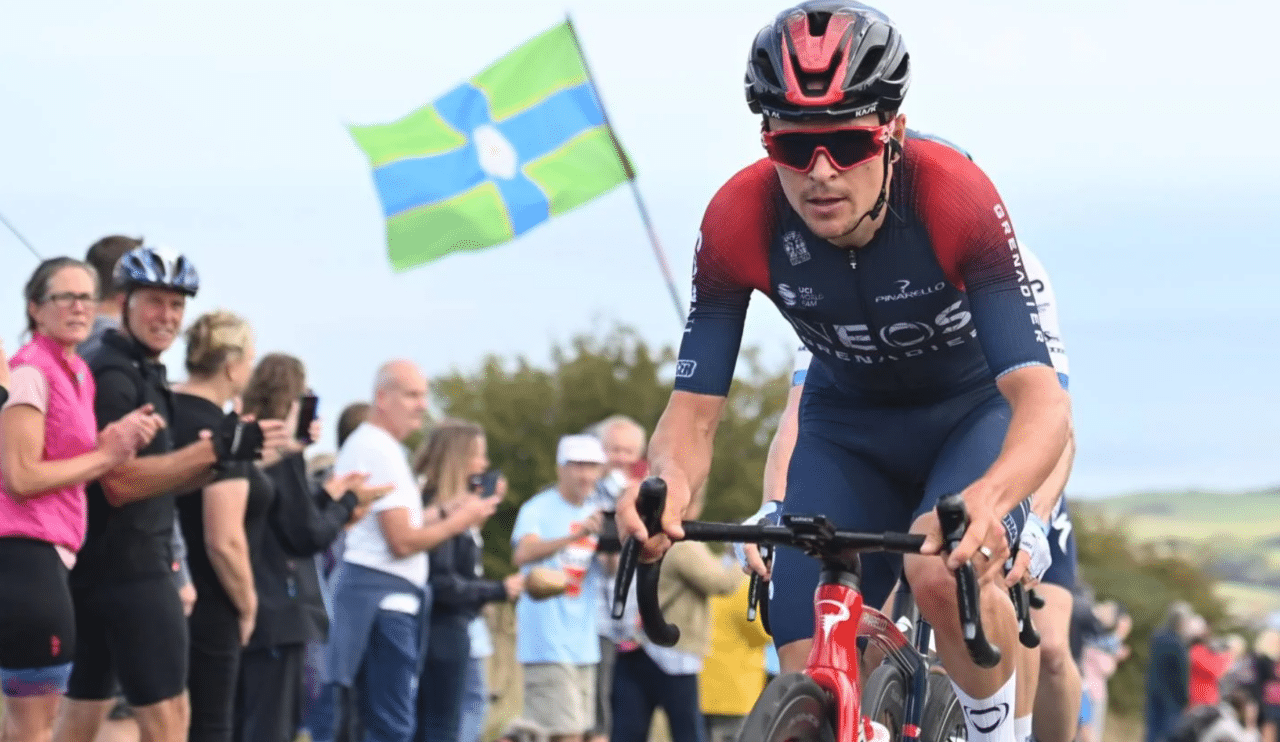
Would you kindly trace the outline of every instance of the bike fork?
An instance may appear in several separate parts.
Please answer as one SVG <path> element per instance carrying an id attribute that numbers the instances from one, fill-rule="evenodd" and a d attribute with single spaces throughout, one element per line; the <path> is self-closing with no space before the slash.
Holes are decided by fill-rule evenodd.
<path id="1" fill-rule="evenodd" d="M 904 700 L 902 737 L 905 742 L 918 739 L 920 735 L 920 723 L 928 686 L 929 665 L 927 660 L 932 636 L 932 628 L 927 621 L 920 619 L 916 623 L 915 646 L 920 659 L 910 677 L 910 689 Z"/>

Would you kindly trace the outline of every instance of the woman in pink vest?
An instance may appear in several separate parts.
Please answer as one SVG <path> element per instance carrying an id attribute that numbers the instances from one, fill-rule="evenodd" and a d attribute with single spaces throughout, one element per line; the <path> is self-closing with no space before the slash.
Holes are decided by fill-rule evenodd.
<path id="1" fill-rule="evenodd" d="M 0 413 L 0 614 L 0 685 L 4 698 L 4 739 L 19 742 L 46 742 L 51 736 L 58 705 L 70 673 L 75 637 L 74 614 L 66 577 L 86 534 L 85 484 L 131 457 L 154 436 L 162 422 L 148 409 L 141 409 L 98 432 L 94 411 L 94 381 L 86 364 L 75 352 L 76 345 L 87 338 L 95 317 L 98 291 L 96 274 L 90 266 L 67 257 L 43 261 L 26 285 L 28 329 L 33 339 L 9 358 L 9 397 Z"/>

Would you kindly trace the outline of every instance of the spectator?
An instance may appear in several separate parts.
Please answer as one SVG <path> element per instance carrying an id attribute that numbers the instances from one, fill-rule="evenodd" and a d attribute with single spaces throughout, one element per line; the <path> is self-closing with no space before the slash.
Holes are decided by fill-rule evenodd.
<path id="1" fill-rule="evenodd" d="M 606 471 L 596 487 L 595 496 L 597 507 L 606 513 L 615 513 L 618 500 L 628 486 L 638 486 L 638 466 L 643 466 L 643 457 L 646 443 L 646 430 L 631 418 L 623 415 L 612 415 L 594 426 L 593 433 L 600 438 L 606 456 Z M 617 651 L 617 643 L 631 633 L 625 619 L 614 620 L 611 611 L 616 569 L 616 556 L 601 554 L 603 570 L 597 616 L 601 660 L 597 668 L 595 715 L 595 726 L 591 732 L 592 742 L 608 742 L 612 716 L 612 680 Z"/>
<path id="2" fill-rule="evenodd" d="M 1173 730 L 1187 706 L 1189 674 L 1189 661 L 1187 647 L 1188 633 L 1193 627 L 1191 606 L 1181 600 L 1169 605 L 1163 623 L 1151 637 L 1147 672 L 1145 713 L 1146 742 L 1162 742 Z"/>
<path id="3" fill-rule="evenodd" d="M 733 594 L 713 596 L 710 601 L 709 648 L 699 675 L 698 691 L 708 742 L 735 742 L 742 723 L 765 687 L 765 647 L 771 642 L 760 620 L 747 621 L 749 582 L 744 579 Z"/>
<path id="4" fill-rule="evenodd" d="M 251 550 L 254 580 L 258 595 L 257 620 L 242 657 L 235 701 L 235 742 L 291 742 L 301 724 L 305 647 L 308 642 L 322 643 L 329 632 L 329 621 L 313 556 L 330 546 L 348 523 L 362 518 L 371 503 L 391 489 L 365 487 L 366 475 L 355 473 L 329 478 L 321 488 L 308 476 L 303 454 L 307 444 L 291 437 L 280 460 L 264 469 L 275 492 L 260 545 Z M 257 365 L 242 396 L 244 413 L 260 419 L 283 420 L 287 431 L 298 430 L 299 399 L 306 389 L 305 368 L 299 359 L 275 352 L 264 357 Z M 321 423 L 316 419 L 311 426 L 310 440 L 317 440 Z"/>
<path id="5" fill-rule="evenodd" d="M 101 342 L 106 330 L 120 328 L 124 299 L 124 289 L 114 283 L 115 267 L 123 255 L 144 245 L 141 238 L 132 238 L 120 235 L 111 235 L 103 238 L 94 243 L 87 252 L 85 260 L 96 271 L 100 284 L 100 298 L 91 330 L 85 340 L 80 343 L 77 350 L 82 357 L 87 357 L 101 348 Z"/>
<path id="6" fill-rule="evenodd" d="M 1220 641 L 1210 637 L 1208 624 L 1199 617 L 1189 652 L 1189 688 L 1188 705 L 1192 707 L 1199 706 L 1217 706 L 1220 702 L 1220 682 L 1237 657 L 1224 640 Z"/>
<path id="7" fill-rule="evenodd" d="M 651 721 L 656 707 L 662 707 L 667 716 L 672 742 L 705 742 L 703 720 L 699 700 L 698 675 L 702 668 L 702 659 L 709 646 L 710 596 L 731 595 L 745 580 L 741 566 L 731 562 L 727 564 L 716 558 L 703 542 L 683 541 L 673 545 L 666 554 L 659 584 L 659 602 L 669 620 L 682 628 L 679 641 L 671 648 L 660 647 L 641 637 L 641 648 L 619 653 L 615 670 L 613 694 L 614 716 L 611 737 L 612 742 L 644 742 L 648 739 Z M 686 511 L 686 518 L 698 519 L 705 499 L 700 493 L 690 503 Z"/>
<path id="8" fill-rule="evenodd" d="M 328 638 L 323 642 L 312 642 L 308 644 L 306 656 L 306 691 L 303 701 L 303 725 L 313 740 L 331 736 L 332 732 L 316 733 L 319 728 L 332 724 L 332 718 L 355 719 L 355 714 L 352 708 L 334 709 L 337 700 L 324 690 L 324 669 Z M 320 582 L 321 593 L 327 614 L 331 617 L 333 582 L 345 546 L 345 530 L 326 549 L 315 556 Z M 339 415 L 336 433 L 338 450 L 342 447 L 352 432 L 367 419 L 370 407 L 368 403 L 358 402 L 347 405 Z M 335 457 L 325 465 L 313 467 L 308 461 L 308 471 L 314 482 L 324 482 L 332 476 Z M 348 738 L 345 734 L 338 742 L 351 742 L 355 737 Z"/>
<path id="9" fill-rule="evenodd" d="M 8 365 L 8 359 L 4 350 L 3 341 L 0 339 L 0 406 L 3 406 L 7 401 L 9 396 L 8 387 L 10 384 L 10 375 Z"/>
<path id="10" fill-rule="evenodd" d="M 144 407 L 98 432 L 94 414 L 94 380 L 74 347 L 88 334 L 97 293 L 94 269 L 69 257 L 42 261 L 25 288 L 27 323 L 33 338 L 7 361 L 0 347 L 0 389 L 10 384 L 11 365 L 13 395 L 5 399 L 0 417 L 0 608 L 0 688 L 3 692 L 5 739 L 15 742 L 44 742 L 50 738 L 62 693 L 66 692 L 76 640 L 73 605 L 67 575 L 85 538 L 85 484 L 135 455 L 157 433 L 161 420 Z"/>
<path id="11" fill-rule="evenodd" d="M 241 648 L 252 632 L 258 605 L 250 554 L 260 548 L 268 507 L 275 494 L 268 480 L 257 467 L 247 462 L 225 466 L 201 487 L 182 493 L 176 501 L 187 543 L 192 546 L 189 562 L 198 599 L 188 621 L 190 642 L 187 684 L 190 707 L 189 742 L 228 742 L 232 739 L 234 698 Z M 244 391 L 255 361 L 255 345 L 248 322 L 233 313 L 217 311 L 200 316 L 185 333 L 187 382 L 176 387 L 174 396 L 173 444 L 179 448 L 199 442 L 202 431 L 216 428 L 224 415 L 223 409 Z"/>
<path id="12" fill-rule="evenodd" d="M 1261 703 L 1259 726 L 1263 742 L 1277 742 L 1280 719 L 1280 658 L 1280 632 L 1273 628 L 1263 629 L 1255 640 L 1254 649 L 1256 663 L 1254 693 Z"/>
<path id="13" fill-rule="evenodd" d="M 1108 682 L 1118 667 L 1129 655 L 1129 647 L 1124 643 L 1132 626 L 1132 621 L 1128 613 L 1115 601 L 1108 600 L 1095 605 L 1092 611 L 1098 623 L 1099 631 L 1084 642 L 1082 670 L 1082 703 L 1087 695 L 1089 712 L 1087 718 L 1082 718 L 1079 728 L 1079 742 L 1103 742 L 1108 705 Z"/>
<path id="14" fill-rule="evenodd" d="M 482 541 L 478 524 L 435 547 L 428 555 L 432 603 L 427 654 L 419 685 L 416 742 L 457 742 L 460 732 L 462 707 L 471 660 L 470 625 L 485 603 L 517 599 L 523 587 L 523 576 L 517 572 L 500 581 L 483 579 L 481 565 Z M 479 480 L 489 467 L 484 431 L 474 423 L 447 419 L 433 430 L 416 458 L 415 470 L 423 479 L 423 503 L 443 521 L 451 510 L 476 497 L 492 497 L 495 507 L 506 494 L 506 480 L 497 478 L 494 491 L 482 493 Z"/>
<path id="15" fill-rule="evenodd" d="M 426 552 L 492 514 L 494 502 L 475 500 L 457 509 L 442 521 L 425 520 L 420 496 L 401 441 L 421 427 L 427 404 L 427 382 L 415 366 L 406 360 L 385 363 L 376 376 L 374 404 L 368 419 L 351 434 L 339 452 L 335 469 L 340 476 L 353 471 L 366 472 L 372 486 L 394 485 L 389 495 L 372 504 L 369 514 L 354 524 L 347 536 L 342 568 L 334 586 L 332 631 L 326 660 L 326 698 L 321 704 L 330 716 L 347 705 L 345 699 L 354 690 L 366 742 L 410 742 L 415 728 L 416 686 L 431 603 Z M 323 720 L 317 742 L 329 742 L 339 727 Z M 350 720 L 343 720 L 343 729 L 349 728 Z"/>
<path id="16" fill-rule="evenodd" d="M 114 280 L 115 267 L 123 255 L 143 245 L 143 238 L 133 238 L 120 235 L 111 235 L 103 238 L 94 243 L 87 252 L 85 260 L 98 274 L 100 286 L 100 299 L 90 335 L 78 346 L 78 352 L 84 359 L 96 354 L 106 330 L 120 328 L 125 292 Z M 190 615 L 197 597 L 187 558 L 187 547 L 180 524 L 175 520 L 172 545 L 175 565 L 174 576 L 185 614 Z"/>
<path id="17" fill-rule="evenodd" d="M 1258 706 L 1248 692 L 1242 689 L 1238 689 L 1229 693 L 1219 704 L 1220 716 L 1206 731 L 1199 742 L 1259 742 L 1260 736 L 1257 722 Z"/>
<path id="18" fill-rule="evenodd" d="M 216 465 L 254 458 L 258 438 L 229 415 L 205 438 L 175 451 L 171 432 L 164 428 L 138 456 L 110 470 L 87 488 L 88 532 L 70 579 L 76 618 L 77 637 L 67 698 L 55 736 L 58 742 L 92 742 L 112 702 L 116 680 L 135 712 L 143 739 L 153 742 L 181 742 L 187 734 L 188 706 L 185 695 L 188 657 L 188 632 L 182 604 L 173 585 L 172 531 L 175 518 L 174 493 L 209 475 Z M 86 360 L 95 379 L 95 412 L 98 426 L 106 426 L 147 403 L 168 423 L 173 420 L 173 398 L 159 357 L 176 339 L 187 299 L 199 289 L 195 269 L 186 258 L 165 250 L 141 246 L 119 260 L 114 281 L 126 292 L 121 329 L 107 329 L 100 348 Z M 259 428 L 268 441 L 277 440 L 283 428 L 264 424 Z"/>
<path id="19" fill-rule="evenodd" d="M 526 573 L 534 566 L 562 569 L 567 575 L 565 594 L 536 602 L 526 594 L 519 598 L 516 611 L 516 658 L 523 670 L 524 717 L 545 730 L 554 742 L 579 742 L 594 725 L 595 669 L 599 659 L 596 613 L 601 568 L 592 559 L 602 520 L 601 513 L 590 497 L 607 461 L 599 439 L 588 435 L 568 435 L 560 439 L 556 454 L 558 484 L 535 495 L 520 507 L 511 538 L 514 564 Z"/>

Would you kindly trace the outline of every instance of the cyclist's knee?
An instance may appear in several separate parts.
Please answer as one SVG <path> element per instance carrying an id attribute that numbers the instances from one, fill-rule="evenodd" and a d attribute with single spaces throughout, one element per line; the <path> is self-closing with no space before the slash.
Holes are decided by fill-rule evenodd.
<path id="1" fill-rule="evenodd" d="M 1056 676 L 1064 675 L 1075 666 L 1068 642 L 1057 636 L 1041 632 L 1040 657 L 1041 673 Z"/>
<path id="2" fill-rule="evenodd" d="M 953 575 L 946 567 L 942 559 L 934 557 L 908 556 L 904 561 L 905 574 L 909 585 L 922 614 L 935 628 L 956 623 L 956 606 L 955 579 Z"/>
<path id="3" fill-rule="evenodd" d="M 780 646 L 777 650 L 780 672 L 785 673 L 803 671 L 807 664 L 808 656 L 812 646 L 812 639 L 802 639 Z"/>

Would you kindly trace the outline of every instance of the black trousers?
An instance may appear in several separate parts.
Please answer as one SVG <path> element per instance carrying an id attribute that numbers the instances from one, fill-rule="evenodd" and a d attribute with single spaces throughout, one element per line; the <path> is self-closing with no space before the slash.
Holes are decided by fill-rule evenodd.
<path id="1" fill-rule="evenodd" d="M 234 742 L 292 742 L 301 724 L 305 644 L 294 644 L 244 650 L 241 658 L 239 683 L 235 701 L 236 724 Z"/>
<path id="2" fill-rule="evenodd" d="M 189 620 L 190 634 L 188 682 L 191 715 L 187 742 L 231 742 L 233 723 L 232 718 L 241 651 L 238 621 L 235 614 L 207 604 L 203 608 L 199 600 Z"/>

